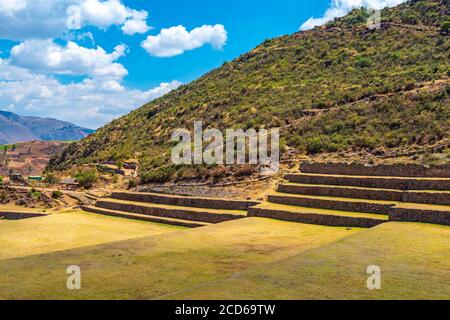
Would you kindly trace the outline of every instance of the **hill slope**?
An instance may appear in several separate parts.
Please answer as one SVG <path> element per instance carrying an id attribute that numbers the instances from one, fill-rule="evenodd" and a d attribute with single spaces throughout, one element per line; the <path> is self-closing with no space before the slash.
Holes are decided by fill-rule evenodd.
<path id="1" fill-rule="evenodd" d="M 139 158 L 141 179 L 145 182 L 168 180 L 182 169 L 170 166 L 170 134 L 175 127 L 192 129 L 194 120 L 204 120 L 204 126 L 219 128 L 259 128 L 282 127 L 282 142 L 300 152 L 313 153 L 387 149 L 414 146 L 427 146 L 445 141 L 450 133 L 449 81 L 450 69 L 449 56 L 450 44 L 448 33 L 449 0 L 415 0 L 391 9 L 383 9 L 381 30 L 368 30 L 366 21 L 370 14 L 365 10 L 355 10 L 347 16 L 337 20 L 324 27 L 268 40 L 253 50 L 194 81 L 142 107 L 102 128 L 96 133 L 68 148 L 65 153 L 51 161 L 48 170 L 63 170 L 73 165 L 94 161 Z M 204 175 L 199 168 L 192 169 L 199 175 Z"/>
<path id="2" fill-rule="evenodd" d="M 53 140 L 70 141 L 75 140 L 79 140 L 94 132 L 93 130 L 79 127 L 67 122 L 60 121 L 55 119 L 23 116 L 20 116 L 10 112 L 0 111 L 0 144 L 8 144 L 25 141 L 42 140 L 46 141 Z"/>

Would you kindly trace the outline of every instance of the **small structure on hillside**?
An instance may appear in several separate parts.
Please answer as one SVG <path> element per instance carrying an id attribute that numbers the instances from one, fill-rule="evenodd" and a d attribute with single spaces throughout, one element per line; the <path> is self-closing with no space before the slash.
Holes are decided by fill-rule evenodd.
<path id="1" fill-rule="evenodd" d="M 24 183 L 25 181 L 25 179 L 23 177 L 21 173 L 14 172 L 10 174 L 9 178 L 11 182 L 20 183 Z"/>
<path id="2" fill-rule="evenodd" d="M 43 181 L 43 177 L 41 176 L 29 176 L 28 179 L 30 181 L 38 182 L 42 182 Z"/>
<path id="3" fill-rule="evenodd" d="M 120 169 L 115 165 L 101 165 L 101 164 L 96 166 L 97 170 L 102 173 L 107 173 L 121 175 L 125 175 L 125 171 L 121 169 Z"/>
<path id="4" fill-rule="evenodd" d="M 64 178 L 58 183 L 61 185 L 63 189 L 70 190 L 76 190 L 79 186 L 79 184 L 77 180 L 73 178 Z"/>
<path id="5" fill-rule="evenodd" d="M 125 162 L 123 165 L 124 169 L 131 170 L 136 170 L 138 168 L 138 164 L 137 163 L 129 162 Z"/>

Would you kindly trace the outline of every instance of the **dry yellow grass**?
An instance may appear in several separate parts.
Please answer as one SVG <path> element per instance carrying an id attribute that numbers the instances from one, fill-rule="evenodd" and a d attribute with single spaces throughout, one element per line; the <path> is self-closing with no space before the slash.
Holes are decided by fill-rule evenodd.
<path id="1" fill-rule="evenodd" d="M 0 259 L 7 259 L 64 250 L 141 237 L 160 234 L 180 230 L 180 228 L 157 224 L 97 215 L 74 210 L 61 213 L 48 215 L 48 216 L 19 220 L 3 220 L 0 224 Z"/>
<path id="2" fill-rule="evenodd" d="M 427 224 L 405 223 L 390 222 L 323 247 L 305 252 L 281 261 L 248 270 L 231 278 L 209 284 L 167 297 L 171 299 L 315 299 L 450 299 L 450 227 Z M 381 269 L 381 290 L 368 290 L 366 283 L 368 276 L 366 272 L 369 265 L 378 265 Z"/>
<path id="3" fill-rule="evenodd" d="M 248 218 L 200 228 L 184 230 L 167 234 L 58 252 L 37 256 L 0 260 L 0 291 L 5 298 L 12 299 L 145 299 L 156 298 L 202 285 L 220 279 L 224 279 L 252 267 L 273 262 L 315 248 L 328 244 L 361 231 L 357 229 L 336 228 L 308 225 L 256 218 Z M 82 276 L 82 291 L 69 291 L 66 287 L 66 268 L 73 264 L 81 266 Z"/>

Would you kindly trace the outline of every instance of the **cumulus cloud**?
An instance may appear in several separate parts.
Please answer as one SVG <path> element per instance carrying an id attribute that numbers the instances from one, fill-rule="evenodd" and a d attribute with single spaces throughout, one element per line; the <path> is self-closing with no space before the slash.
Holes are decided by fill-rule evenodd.
<path id="1" fill-rule="evenodd" d="M 381 9 L 387 7 L 393 7 L 407 0 L 332 0 L 331 6 L 327 9 L 323 17 L 317 18 L 312 17 L 305 22 L 300 28 L 300 30 L 308 30 L 313 28 L 316 26 L 320 26 L 325 24 L 337 18 L 345 16 L 350 11 L 355 8 L 362 7 L 366 7 L 372 9 Z"/>
<path id="2" fill-rule="evenodd" d="M 123 45 L 117 45 L 112 53 L 108 53 L 102 48 L 91 49 L 80 46 L 74 42 L 69 41 L 65 47 L 55 43 L 51 40 L 28 40 L 11 48 L 10 63 L 15 66 L 30 70 L 37 73 L 50 74 L 81 75 L 96 76 L 114 78 L 123 78 L 128 73 L 124 66 L 114 61 L 125 55 L 127 48 Z"/>
<path id="3" fill-rule="evenodd" d="M 13 0 L 0 0 L 0 38 L 12 40 L 43 39 L 60 37 L 64 33 L 74 29 L 80 29 L 86 26 L 92 26 L 104 29 L 114 25 L 126 30 L 127 34 L 144 33 L 148 31 L 147 21 L 148 13 L 145 11 L 138 11 L 126 6 L 119 0 Z"/>
<path id="4" fill-rule="evenodd" d="M 137 33 L 146 33 L 150 28 L 147 24 L 148 13 L 143 10 L 140 11 L 129 8 L 123 5 L 120 0 L 108 0 L 104 1 L 94 0 L 83 0 L 80 4 L 73 8 L 79 8 L 80 19 L 82 24 L 95 26 L 100 28 L 105 29 L 112 25 L 122 26 L 122 31 L 129 36 Z"/>
<path id="5" fill-rule="evenodd" d="M 121 29 L 122 30 L 124 34 L 128 35 L 141 34 L 147 33 L 151 28 L 147 24 L 146 20 L 148 15 L 148 13 L 144 11 L 134 11 L 131 18 L 126 21 L 125 22 Z"/>
<path id="6" fill-rule="evenodd" d="M 162 83 L 158 86 L 147 91 L 125 88 L 118 80 L 98 78 L 87 78 L 81 82 L 64 84 L 49 76 L 41 74 L 36 74 L 29 71 L 12 65 L 6 60 L 0 58 L 0 109 L 13 110 L 20 114 L 43 116 L 43 115 L 69 121 L 87 127 L 96 128 L 126 113 L 139 106 L 163 95 L 179 87 L 182 83 L 178 81 L 173 81 L 169 83 Z"/>
<path id="7" fill-rule="evenodd" d="M 8 0 L 0 0 L 0 12 L 3 13 L 11 15 L 12 14 L 17 11 L 19 11 L 25 8 L 26 6 L 26 1 L 24 0 L 12 0 L 14 1 Z"/>
<path id="8" fill-rule="evenodd" d="M 193 29 L 192 31 L 188 32 L 184 26 L 176 26 L 166 29 L 161 30 L 160 34 L 153 36 L 148 36 L 147 39 L 142 42 L 141 46 L 150 54 L 157 57 L 170 57 L 182 54 L 186 51 L 192 50 L 204 46 L 205 44 L 209 44 L 216 49 L 221 49 L 225 44 L 227 40 L 227 33 L 223 25 L 218 24 L 213 26 L 207 25 Z"/>

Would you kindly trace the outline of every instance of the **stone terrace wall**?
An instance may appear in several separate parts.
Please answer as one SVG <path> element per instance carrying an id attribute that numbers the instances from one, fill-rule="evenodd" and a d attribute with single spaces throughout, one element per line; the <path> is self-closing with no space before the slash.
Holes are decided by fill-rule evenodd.
<path id="1" fill-rule="evenodd" d="M 362 164 L 332 163 L 308 162 L 302 162 L 300 168 L 301 172 L 305 173 L 320 174 L 352 175 L 369 176 L 387 176 L 410 177 L 427 177 L 450 178 L 450 165 L 442 165 L 427 167 L 419 165 L 409 164 L 400 164 L 384 165 L 370 166 Z"/>
<path id="2" fill-rule="evenodd" d="M 268 197 L 268 201 L 274 203 L 296 206 L 314 208 L 319 208 L 324 209 L 346 211 L 359 212 L 379 214 L 389 214 L 390 210 L 395 204 L 394 202 L 391 204 L 383 204 L 367 202 L 363 200 L 357 202 L 349 201 L 342 201 L 326 200 L 314 198 L 281 196 L 269 195 Z"/>
<path id="3" fill-rule="evenodd" d="M 18 220 L 31 218 L 38 217 L 42 217 L 47 215 L 39 213 L 33 214 L 33 213 L 13 212 L 1 212 L 0 210 L 0 218 L 3 218 L 9 220 Z"/>
<path id="4" fill-rule="evenodd" d="M 141 193 L 114 192 L 111 196 L 112 198 L 127 201 L 131 201 L 161 204 L 192 207 L 229 210 L 241 210 L 245 211 L 250 207 L 260 203 L 255 201 L 239 200 L 218 199 L 208 198 L 202 198 L 188 197 L 165 195 L 161 194 Z"/>
<path id="5" fill-rule="evenodd" d="M 285 179 L 293 183 L 308 184 L 330 185 L 347 186 L 370 188 L 393 189 L 404 190 L 439 190 L 443 191 L 450 190 L 450 179 L 438 178 L 426 178 L 420 179 L 405 177 L 391 177 L 387 178 L 381 177 L 362 177 L 350 176 L 318 175 L 305 173 L 303 174 L 289 174 L 285 176 Z"/>
<path id="6" fill-rule="evenodd" d="M 429 210 L 411 209 L 397 208 L 393 208 L 390 214 L 390 221 L 409 222 L 413 222 L 428 223 L 446 225 L 450 226 L 450 212 L 446 211 Z"/>
<path id="7" fill-rule="evenodd" d="M 205 212 L 199 211 L 194 211 L 178 209 L 172 209 L 153 207 L 149 207 L 144 205 L 123 203 L 106 201 L 107 200 L 101 200 L 96 203 L 96 207 L 110 210 L 126 212 L 146 215 L 193 221 L 198 221 L 210 223 L 217 223 L 244 218 L 244 215 L 225 214 L 217 214 L 211 213 L 205 210 Z"/>
<path id="8" fill-rule="evenodd" d="M 309 185 L 305 186 L 292 184 L 279 184 L 277 191 L 282 193 L 333 197 L 350 198 L 374 200 L 380 200 L 402 202 L 409 202 L 427 204 L 446 205 L 450 205 L 450 191 L 438 191 L 430 192 L 395 190 L 371 189 L 367 189 L 355 187 L 337 187 L 331 186 Z"/>
<path id="9" fill-rule="evenodd" d="M 335 216 L 331 215 L 311 214 L 304 213 L 300 214 L 294 212 L 290 212 L 278 210 L 268 210 L 255 207 L 249 209 L 248 214 L 249 217 L 253 217 L 268 218 L 286 221 L 329 226 L 348 226 L 364 228 L 371 228 L 388 221 L 359 217 Z"/>

